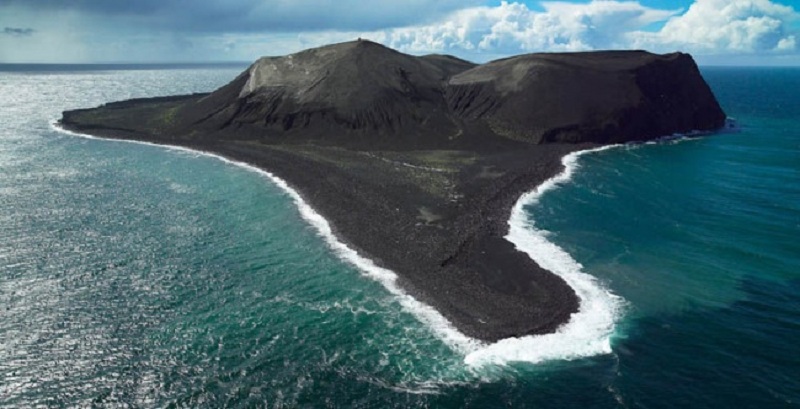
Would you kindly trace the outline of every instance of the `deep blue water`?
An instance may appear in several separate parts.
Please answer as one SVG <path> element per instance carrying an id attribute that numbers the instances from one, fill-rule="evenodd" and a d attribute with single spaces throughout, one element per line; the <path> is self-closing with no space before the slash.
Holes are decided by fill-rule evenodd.
<path id="1" fill-rule="evenodd" d="M 800 272 L 800 100 L 794 91 L 800 89 L 800 69 L 758 69 L 708 68 L 703 73 L 728 114 L 738 120 L 740 131 L 673 143 L 613 149 L 581 157 L 581 167 L 571 182 L 543 198 L 530 212 L 539 227 L 551 232 L 550 239 L 567 250 L 591 272 L 627 301 L 626 313 L 617 330 L 614 350 L 619 359 L 618 377 L 613 381 L 622 401 L 633 406 L 656 407 L 787 407 L 800 405 Z"/>
<path id="2" fill-rule="evenodd" d="M 242 68 L 216 67 L 174 67 L 32 70 L 17 67 L 0 72 L 0 274 L 0 407 L 54 406 L 145 407 L 665 407 L 794 407 L 800 403 L 800 182 L 800 69 L 705 68 L 704 73 L 727 113 L 738 120 L 741 130 L 687 141 L 622 147 L 582 156 L 573 178 L 524 209 L 551 241 L 564 249 L 607 289 L 622 298 L 623 308 L 610 339 L 610 353 L 533 363 L 515 362 L 476 366 L 465 364 L 469 349 L 442 339 L 442 332 L 419 320 L 420 314 L 374 279 L 341 258 L 302 216 L 292 198 L 264 176 L 210 157 L 144 145 L 82 138 L 53 130 L 50 124 L 62 111 L 125 98 L 207 91 L 230 81 Z"/>

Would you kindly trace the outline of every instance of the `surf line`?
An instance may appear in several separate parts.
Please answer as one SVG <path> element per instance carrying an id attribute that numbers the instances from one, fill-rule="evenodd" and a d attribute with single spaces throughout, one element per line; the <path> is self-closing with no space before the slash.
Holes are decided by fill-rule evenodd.
<path id="1" fill-rule="evenodd" d="M 579 299 L 579 310 L 570 317 L 569 321 L 550 334 L 504 339 L 467 354 L 465 362 L 470 365 L 480 365 L 488 363 L 501 364 L 516 361 L 536 363 L 552 360 L 569 360 L 612 353 L 611 342 L 617 321 L 622 317 L 626 303 L 623 298 L 614 294 L 594 277 L 583 272 L 583 266 L 569 255 L 565 250 L 548 240 L 548 232 L 537 228 L 534 221 L 527 216 L 524 207 L 537 205 L 544 194 L 570 181 L 579 167 L 579 160 L 581 156 L 618 148 L 638 148 L 641 144 L 627 143 L 610 145 L 570 153 L 561 158 L 564 170 L 519 198 L 512 209 L 508 223 L 509 231 L 505 237 L 520 251 L 525 252 L 541 267 L 562 278 L 575 292 Z M 698 137 L 720 132 L 691 131 L 686 133 L 678 133 L 651 141 L 644 144 L 677 143 L 694 140 Z M 735 132 L 737 128 L 735 121 L 729 119 L 729 124 L 726 128 Z"/>
<path id="2" fill-rule="evenodd" d="M 300 194 L 281 178 L 265 170 L 244 162 L 233 160 L 218 154 L 179 146 L 135 140 L 98 137 L 65 129 L 54 120 L 50 124 L 55 131 L 87 139 L 132 143 L 157 147 L 194 155 L 210 157 L 261 175 L 276 185 L 291 198 L 297 207 L 302 218 L 316 229 L 318 233 L 339 258 L 358 269 L 362 274 L 382 284 L 399 302 L 403 308 L 433 330 L 434 334 L 452 348 L 461 353 L 466 355 L 487 346 L 482 342 L 461 333 L 443 316 L 438 311 L 403 291 L 397 283 L 398 276 L 393 271 L 379 266 L 336 238 L 327 220 L 306 203 Z"/>
<path id="3" fill-rule="evenodd" d="M 561 159 L 565 169 L 530 192 L 521 196 L 512 210 L 507 238 L 519 249 L 527 254 L 543 268 L 563 278 L 580 299 L 579 310 L 554 333 L 505 339 L 489 344 L 464 335 L 436 310 L 405 292 L 397 283 L 398 276 L 393 271 L 379 266 L 336 238 L 327 220 L 306 203 L 300 194 L 281 178 L 263 169 L 213 153 L 184 147 L 136 140 L 104 138 L 63 129 L 54 119 L 50 124 L 53 130 L 74 136 L 90 139 L 132 143 L 157 147 L 195 155 L 210 157 L 261 175 L 275 184 L 293 200 L 302 218 L 312 225 L 339 258 L 354 266 L 366 276 L 382 284 L 398 301 L 402 307 L 431 329 L 434 334 L 449 346 L 465 356 L 464 361 L 469 367 L 479 367 L 487 364 L 502 365 L 517 361 L 538 363 L 550 360 L 576 359 L 611 352 L 610 339 L 616 321 L 621 312 L 622 299 L 604 288 L 595 278 L 582 272 L 582 266 L 561 248 L 547 240 L 545 232 L 537 229 L 527 218 L 522 207 L 536 204 L 544 193 L 569 180 L 577 167 L 577 159 L 584 154 L 621 146 L 613 145 L 570 153 Z"/>
<path id="4" fill-rule="evenodd" d="M 617 320 L 623 314 L 624 300 L 607 289 L 594 277 L 583 272 L 583 266 L 571 257 L 565 250 L 548 240 L 546 231 L 536 228 L 534 221 L 529 218 L 524 210 L 525 206 L 535 206 L 544 194 L 569 181 L 579 166 L 578 161 L 581 156 L 624 146 L 617 144 L 568 153 L 561 160 L 564 170 L 541 184 L 531 191 L 522 195 L 513 206 L 508 223 L 509 230 L 505 238 L 530 257 L 542 268 L 562 278 L 575 292 L 579 299 L 579 309 L 570 319 L 553 333 L 504 339 L 468 354 L 465 360 L 470 366 L 488 363 L 503 364 L 514 361 L 520 361 L 536 363 L 552 360 L 569 360 L 611 353 L 611 340 Z"/>

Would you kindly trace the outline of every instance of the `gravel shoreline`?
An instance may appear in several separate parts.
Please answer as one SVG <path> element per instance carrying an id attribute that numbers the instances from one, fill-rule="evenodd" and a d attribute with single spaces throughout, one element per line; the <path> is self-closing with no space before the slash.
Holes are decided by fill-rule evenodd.
<path id="1" fill-rule="evenodd" d="M 561 158 L 568 153 L 593 147 L 589 144 L 532 146 L 524 150 L 476 156 L 475 162 L 451 172 L 461 197 L 448 202 L 390 176 L 395 172 L 443 173 L 441 169 L 414 165 L 385 157 L 386 152 L 366 152 L 310 145 L 268 145 L 247 141 L 195 139 L 190 141 L 162 138 L 144 133 L 61 122 L 64 129 L 111 139 L 124 139 L 179 146 L 216 154 L 263 169 L 288 182 L 308 204 L 329 221 L 338 239 L 380 265 L 397 273 L 402 287 L 415 298 L 432 306 L 464 335 L 491 343 L 504 338 L 553 332 L 578 310 L 578 300 L 573 290 L 559 277 L 543 269 L 505 239 L 511 208 L 522 195 L 562 171 Z"/>

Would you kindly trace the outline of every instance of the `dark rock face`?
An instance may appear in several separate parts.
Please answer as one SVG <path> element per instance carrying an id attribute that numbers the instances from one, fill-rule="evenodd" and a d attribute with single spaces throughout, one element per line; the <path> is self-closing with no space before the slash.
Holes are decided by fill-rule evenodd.
<path id="1" fill-rule="evenodd" d="M 316 48 L 284 57 L 261 58 L 229 84 L 211 93 L 124 101 L 95 108 L 64 112 L 61 124 L 66 128 L 105 137 L 144 140 L 213 152 L 267 169 L 287 181 L 331 223 L 341 240 L 397 274 L 406 291 L 437 309 L 464 334 L 486 341 L 553 332 L 580 308 L 574 291 L 559 277 L 543 269 L 505 239 L 510 210 L 520 195 L 560 172 L 563 154 L 603 144 L 642 140 L 691 131 L 707 131 L 723 127 L 725 116 L 690 56 L 683 54 L 656 55 L 638 50 L 563 54 L 530 54 L 477 65 L 447 55 L 409 56 L 365 40 Z"/>
<path id="2" fill-rule="evenodd" d="M 480 66 L 452 57 L 434 55 L 421 57 L 406 55 L 368 41 L 357 41 L 313 49 L 283 57 L 262 58 L 231 83 L 179 112 L 178 132 L 199 127 L 210 130 L 226 130 L 284 141 L 316 140 L 325 143 L 368 145 L 410 149 L 471 146 L 492 138 L 535 144 L 558 142 L 579 143 L 614 143 L 645 139 L 696 130 L 711 130 L 723 126 L 725 116 L 689 54 L 656 55 L 641 51 L 617 51 L 561 54 L 530 54 L 491 62 Z"/>
<path id="3" fill-rule="evenodd" d="M 213 93 L 193 106 L 182 111 L 183 121 L 209 128 L 241 130 L 279 139 L 298 140 L 308 139 L 309 134 L 327 134 L 329 138 L 336 139 L 343 134 L 351 134 L 358 141 L 358 134 L 368 133 L 382 135 L 392 134 L 395 138 L 412 139 L 409 143 L 418 143 L 416 136 L 436 129 L 446 133 L 456 133 L 456 124 L 448 118 L 446 103 L 442 97 L 443 85 L 450 76 L 475 65 L 452 57 L 440 56 L 412 57 L 368 41 L 359 41 L 312 49 L 284 57 L 262 58 L 230 84 Z"/>
<path id="4" fill-rule="evenodd" d="M 447 86 L 448 101 L 452 110 L 462 117 L 487 123 L 496 134 L 509 138 L 537 144 L 555 142 L 582 143 L 615 143 L 647 139 L 695 130 L 714 130 L 724 125 L 725 116 L 690 56 L 685 54 L 654 55 L 640 50 L 561 54 L 532 54 L 491 62 L 452 77 Z"/>

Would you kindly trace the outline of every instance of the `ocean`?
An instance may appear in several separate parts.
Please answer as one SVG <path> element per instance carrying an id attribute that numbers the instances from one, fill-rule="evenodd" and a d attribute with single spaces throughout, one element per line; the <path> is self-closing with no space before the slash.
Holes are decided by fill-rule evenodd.
<path id="1" fill-rule="evenodd" d="M 722 408 L 780 408 L 800 406 L 800 164 L 800 68 L 703 68 L 703 73 L 729 116 L 736 118 L 736 130 L 703 137 L 615 147 L 566 158 L 567 172 L 521 200 L 513 213 L 509 238 L 543 265 L 564 276 L 582 295 L 582 311 L 557 334 L 483 345 L 460 336 L 436 314 L 396 289 L 391 272 L 378 269 L 331 237 L 324 222 L 287 187 L 262 172 L 200 153 L 141 144 L 88 138 L 60 131 L 52 125 L 62 110 L 94 106 L 119 99 L 209 91 L 232 80 L 246 66 L 44 66 L 0 65 L 0 378 L 0 408 L 47 407 L 351 407 Z"/>

